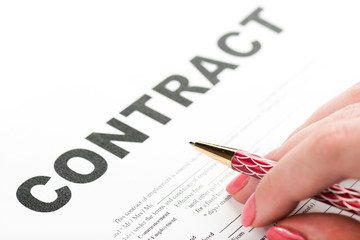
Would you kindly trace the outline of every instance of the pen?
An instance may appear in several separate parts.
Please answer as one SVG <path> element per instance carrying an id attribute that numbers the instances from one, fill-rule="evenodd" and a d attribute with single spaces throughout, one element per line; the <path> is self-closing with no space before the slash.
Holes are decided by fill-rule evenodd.
<path id="1" fill-rule="evenodd" d="M 252 154 L 242 150 L 201 142 L 190 142 L 190 144 L 194 146 L 194 148 L 238 172 L 260 179 L 261 179 L 275 166 L 277 162 L 263 158 L 254 154 Z M 360 192 L 353 189 L 343 187 L 337 184 L 331 186 L 312 198 L 338 208 L 360 215 Z"/>

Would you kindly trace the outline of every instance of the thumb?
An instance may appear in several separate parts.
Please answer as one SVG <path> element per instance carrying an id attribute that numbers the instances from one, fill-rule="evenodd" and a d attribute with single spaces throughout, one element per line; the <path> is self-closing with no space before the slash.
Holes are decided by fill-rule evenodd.
<path id="1" fill-rule="evenodd" d="M 277 225 L 270 228 L 267 232 L 266 237 L 270 240 L 322 240 L 320 239 L 333 240 L 343 239 L 352 240 L 356 240 L 360 239 L 360 223 L 353 219 L 342 215 L 313 213 L 314 214 L 308 214 L 298 215 L 279 221 Z"/>

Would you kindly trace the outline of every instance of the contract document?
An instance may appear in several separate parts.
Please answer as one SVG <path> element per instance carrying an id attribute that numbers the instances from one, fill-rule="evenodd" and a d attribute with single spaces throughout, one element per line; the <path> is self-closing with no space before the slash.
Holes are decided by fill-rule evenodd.
<path id="1" fill-rule="evenodd" d="M 241 225 L 242 204 L 238 203 L 225 191 L 225 187 L 238 173 L 197 152 L 189 145 L 189 141 L 203 141 L 245 150 L 262 156 L 278 146 L 322 104 L 359 81 L 360 29 L 359 3 L 355 1 L 298 1 L 182 1 L 177 3 L 165 1 L 103 2 L 90 1 L 38 2 L 1 2 L 1 84 L 0 93 L 1 121 L 1 198 L 0 239 L 76 239 L 157 240 L 180 239 L 185 240 L 264 239 L 268 227 L 260 228 L 245 227 Z M 290 215 L 313 212 L 332 212 L 349 216 L 360 220 L 357 216 L 311 199 L 304 199 Z M 350 179 L 340 184 L 360 191 L 360 183 Z"/>

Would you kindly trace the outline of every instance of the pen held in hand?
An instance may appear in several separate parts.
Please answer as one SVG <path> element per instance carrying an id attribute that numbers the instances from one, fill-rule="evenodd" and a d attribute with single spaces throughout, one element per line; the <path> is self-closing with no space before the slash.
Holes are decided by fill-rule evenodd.
<path id="1" fill-rule="evenodd" d="M 197 150 L 226 165 L 236 171 L 256 178 L 261 179 L 275 166 L 277 162 L 263 158 L 254 154 L 249 153 L 245 151 L 237 149 L 201 142 L 190 142 Z M 323 202 L 335 207 L 360 215 L 360 192 L 353 189 L 346 188 L 339 185 L 335 184 L 312 198 L 314 199 Z"/>

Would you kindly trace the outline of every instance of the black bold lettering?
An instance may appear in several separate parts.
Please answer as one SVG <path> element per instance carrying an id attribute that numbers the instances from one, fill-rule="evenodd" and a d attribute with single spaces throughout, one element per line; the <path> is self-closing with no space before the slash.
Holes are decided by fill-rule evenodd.
<path id="1" fill-rule="evenodd" d="M 190 92 L 203 93 L 207 92 L 210 88 L 206 88 L 197 86 L 189 86 L 189 82 L 188 79 L 182 76 L 178 75 L 174 75 L 167 78 L 159 84 L 152 89 L 155 90 L 155 91 L 175 101 L 184 106 L 188 106 L 193 102 L 186 98 L 182 96 L 181 97 L 181 92 L 186 91 Z M 176 90 L 172 91 L 165 87 L 171 82 L 175 82 L 174 81 L 179 83 L 180 84 L 178 88 Z"/>
<path id="2" fill-rule="evenodd" d="M 270 23 L 259 17 L 259 13 L 263 10 L 262 8 L 258 8 L 253 12 L 240 23 L 240 24 L 245 26 L 248 23 L 252 21 L 254 21 L 272 30 L 277 33 L 279 33 L 283 30 L 282 29 Z"/>
<path id="3" fill-rule="evenodd" d="M 127 117 L 128 116 L 135 111 L 141 112 L 143 114 L 163 124 L 165 124 L 171 120 L 171 119 L 164 115 L 146 106 L 145 104 L 151 97 L 145 94 L 140 98 L 121 112 L 121 114 Z"/>
<path id="4" fill-rule="evenodd" d="M 227 68 L 232 69 L 236 69 L 237 67 L 237 65 L 235 65 L 223 62 L 197 56 L 191 60 L 191 62 L 213 85 L 218 84 L 219 80 L 217 77 L 223 70 Z M 203 66 L 203 62 L 211 63 L 212 64 L 216 65 L 216 70 L 211 72 Z"/>
<path id="5" fill-rule="evenodd" d="M 46 176 L 38 176 L 29 179 L 20 185 L 16 193 L 17 198 L 21 204 L 30 209 L 34 211 L 41 212 L 51 212 L 55 211 L 59 209 L 68 203 L 71 198 L 71 192 L 69 188 L 65 186 L 54 191 L 57 193 L 57 199 L 52 202 L 43 202 L 36 198 L 31 194 L 31 190 L 34 186 L 39 185 L 45 185 L 49 181 L 50 177 Z"/>
<path id="6" fill-rule="evenodd" d="M 78 183 L 86 183 L 94 181 L 100 177 L 106 172 L 107 168 L 107 163 L 105 159 L 98 154 L 92 151 L 85 149 L 74 149 L 64 153 L 58 157 L 54 164 L 55 171 L 63 178 L 71 182 Z M 87 160 L 94 165 L 94 169 L 91 173 L 87 174 L 81 174 L 76 172 L 68 167 L 68 161 L 76 157 L 82 158 Z"/>
<path id="7" fill-rule="evenodd" d="M 114 141 L 137 142 L 141 143 L 145 141 L 148 137 L 148 136 L 137 130 L 125 124 L 114 118 L 106 123 L 124 133 L 123 135 L 113 134 L 97 133 L 93 133 L 89 135 L 86 139 L 115 155 L 121 159 L 125 157 L 129 152 L 113 143 L 111 142 Z"/>
<path id="8" fill-rule="evenodd" d="M 232 55 L 242 57 L 247 57 L 252 55 L 259 51 L 261 47 L 260 43 L 257 41 L 253 41 L 252 44 L 252 48 L 250 51 L 246 52 L 241 52 L 234 50 L 235 49 L 229 47 L 227 43 L 227 39 L 232 36 L 237 36 L 240 34 L 237 32 L 230 32 L 232 33 L 228 33 L 223 36 L 218 40 L 218 44 L 219 48 L 223 50 L 225 52 Z"/>

